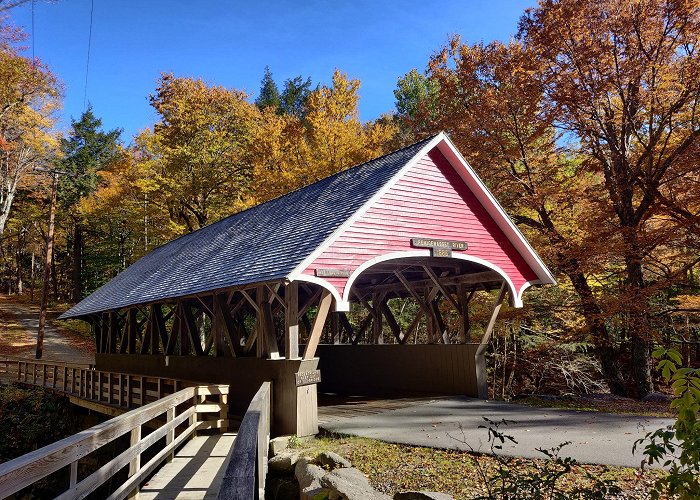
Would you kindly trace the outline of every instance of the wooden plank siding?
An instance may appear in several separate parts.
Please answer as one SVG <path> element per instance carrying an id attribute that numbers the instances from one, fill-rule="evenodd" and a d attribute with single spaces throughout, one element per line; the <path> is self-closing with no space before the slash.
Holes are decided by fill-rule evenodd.
<path id="1" fill-rule="evenodd" d="M 475 356 L 479 344 L 387 345 L 338 345 L 320 344 L 318 348 L 319 362 L 318 366 L 322 374 L 322 380 L 318 387 L 320 392 L 350 395 L 375 396 L 393 396 L 415 394 L 478 396 Z"/>
<path id="2" fill-rule="evenodd" d="M 313 276 L 316 269 L 339 269 L 353 271 L 366 262 L 376 257 L 395 252 L 415 250 L 410 244 L 411 237 L 427 237 L 439 239 L 466 241 L 470 247 L 464 252 L 454 251 L 454 254 L 463 254 L 479 258 L 494 264 L 508 274 L 518 292 L 526 282 L 538 278 L 533 271 L 469 188 L 439 150 L 435 148 L 413 166 L 359 218 L 336 237 L 329 247 L 306 268 L 303 274 Z M 342 297 L 348 278 L 344 277 L 324 278 L 336 287 Z"/>

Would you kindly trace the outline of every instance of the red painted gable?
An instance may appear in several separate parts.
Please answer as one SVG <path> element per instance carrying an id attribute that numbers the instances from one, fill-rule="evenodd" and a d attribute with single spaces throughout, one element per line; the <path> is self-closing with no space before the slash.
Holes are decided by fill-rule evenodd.
<path id="1" fill-rule="evenodd" d="M 315 276 L 315 269 L 332 269 L 352 272 L 371 259 L 396 252 L 417 251 L 409 245 L 411 238 L 420 237 L 464 241 L 468 243 L 467 251 L 453 251 L 453 255 L 461 255 L 490 263 L 498 268 L 509 277 L 518 296 L 527 282 L 537 279 L 536 275 L 448 161 L 436 146 L 400 177 L 393 186 L 369 207 L 367 211 L 335 237 L 329 246 L 303 271 L 302 275 Z M 345 290 L 348 278 L 323 278 L 336 288 L 346 302 L 349 298 Z"/>

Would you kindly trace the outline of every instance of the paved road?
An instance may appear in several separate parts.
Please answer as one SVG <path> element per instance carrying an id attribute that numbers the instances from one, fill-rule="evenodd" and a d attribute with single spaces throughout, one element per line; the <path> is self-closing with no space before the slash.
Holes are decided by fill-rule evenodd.
<path id="1" fill-rule="evenodd" d="M 581 463 L 587 463 L 639 467 L 642 457 L 640 453 L 632 454 L 633 443 L 647 432 L 672 424 L 674 419 L 611 414 L 570 410 L 536 408 L 507 403 L 455 397 L 378 413 L 339 419 L 322 424 L 323 428 L 336 432 L 378 439 L 391 442 L 447 449 L 471 450 L 489 452 L 487 430 L 477 428 L 485 423 L 482 417 L 487 417 L 495 421 L 503 419 L 516 421 L 505 426 L 505 433 L 514 436 L 518 444 L 506 442 L 500 452 L 505 455 L 532 458 L 544 458 L 535 448 L 550 448 L 566 441 L 572 442 L 562 450 L 561 456 L 569 456 Z"/>
<path id="2" fill-rule="evenodd" d="M 80 349 L 74 346 L 69 338 L 64 336 L 47 321 L 45 332 L 43 355 L 44 360 L 78 363 L 94 363 L 94 354 Z M 0 301 L 0 308 L 13 314 L 16 320 L 26 331 L 32 342 L 25 352 L 19 353 L 18 356 L 34 357 L 39 314 L 38 306 Z"/>

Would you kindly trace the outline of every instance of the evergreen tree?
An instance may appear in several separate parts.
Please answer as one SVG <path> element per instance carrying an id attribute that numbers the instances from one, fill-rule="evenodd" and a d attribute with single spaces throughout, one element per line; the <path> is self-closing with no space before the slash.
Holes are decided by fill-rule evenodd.
<path id="1" fill-rule="evenodd" d="M 83 222 L 77 207 L 82 199 L 96 191 L 99 183 L 99 172 L 119 157 L 119 141 L 121 130 L 117 129 L 106 132 L 102 130 L 102 121 L 93 114 L 92 107 L 88 107 L 78 120 L 71 120 L 71 129 L 67 138 L 62 139 L 61 148 L 63 155 L 58 168 L 73 175 L 61 176 L 59 187 L 59 199 L 64 210 L 72 220 L 73 226 L 71 259 L 72 265 L 72 299 L 77 302 L 82 296 L 84 255 Z"/>
<path id="2" fill-rule="evenodd" d="M 293 79 L 287 79 L 284 85 L 284 89 L 281 95 L 281 109 L 283 114 L 288 114 L 299 118 L 303 118 L 305 114 L 306 103 L 311 91 L 311 87 L 312 83 L 310 77 L 305 80 L 300 76 L 298 76 Z"/>
<path id="3" fill-rule="evenodd" d="M 269 66 L 266 66 L 263 78 L 261 81 L 260 93 L 258 97 L 255 101 L 256 106 L 261 110 L 268 107 L 271 107 L 279 112 L 281 108 L 281 100 L 278 88 L 272 76 Z"/>

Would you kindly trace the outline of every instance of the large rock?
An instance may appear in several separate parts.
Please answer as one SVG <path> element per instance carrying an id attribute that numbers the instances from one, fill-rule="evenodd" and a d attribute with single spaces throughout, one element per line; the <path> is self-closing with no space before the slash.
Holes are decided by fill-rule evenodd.
<path id="1" fill-rule="evenodd" d="M 422 491 L 407 491 L 394 494 L 393 500 L 454 500 L 454 498 L 447 494 L 438 492 Z"/>
<path id="2" fill-rule="evenodd" d="M 347 468 L 352 467 L 352 463 L 350 461 L 334 452 L 329 451 L 325 451 L 318 454 L 316 458 L 316 463 L 322 466 L 326 467 L 330 470 L 333 470 L 337 468 Z"/>
<path id="3" fill-rule="evenodd" d="M 643 402 L 666 403 L 670 402 L 672 398 L 668 395 L 658 392 L 650 392 L 642 398 Z"/>
<path id="4" fill-rule="evenodd" d="M 285 450 L 268 460 L 268 469 L 272 474 L 279 475 L 293 474 L 295 471 L 295 467 L 300 457 L 300 453 L 292 450 Z"/>
<path id="5" fill-rule="evenodd" d="M 338 468 L 326 474 L 320 481 L 321 486 L 331 491 L 329 498 L 331 500 L 392 500 L 389 496 L 376 491 L 370 484 L 368 480 L 360 470 L 353 468 Z"/>
<path id="6" fill-rule="evenodd" d="M 271 439 L 269 443 L 269 457 L 273 457 L 285 450 L 289 447 L 289 441 L 292 436 L 282 436 Z"/>
<path id="7" fill-rule="evenodd" d="M 299 484 L 299 495 L 301 500 L 312 500 L 325 492 L 321 484 L 321 480 L 327 472 L 319 466 L 314 464 L 306 457 L 302 457 L 297 462 L 295 467 L 294 474 Z"/>

